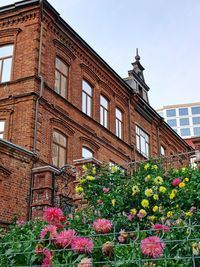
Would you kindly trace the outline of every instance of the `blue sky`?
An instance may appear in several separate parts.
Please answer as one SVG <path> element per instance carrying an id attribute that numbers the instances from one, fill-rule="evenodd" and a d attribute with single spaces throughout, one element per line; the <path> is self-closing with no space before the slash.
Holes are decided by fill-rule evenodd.
<path id="1" fill-rule="evenodd" d="M 125 0 L 121 1 L 113 0 L 48 0 L 60 14 L 63 19 L 113 68 L 121 77 L 126 77 L 128 70 L 132 68 L 131 62 L 133 62 L 137 46 L 141 57 L 141 62 L 145 68 L 144 74 L 146 81 L 150 88 L 149 96 L 151 105 L 156 108 L 166 105 L 193 102 L 200 102 L 200 14 L 200 0 L 194 0 Z M 0 0 L 0 6 L 15 2 L 11 0 Z"/>

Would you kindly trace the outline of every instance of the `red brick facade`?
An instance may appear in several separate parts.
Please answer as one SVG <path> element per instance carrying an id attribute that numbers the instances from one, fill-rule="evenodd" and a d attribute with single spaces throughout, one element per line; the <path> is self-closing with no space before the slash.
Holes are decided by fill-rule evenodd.
<path id="1" fill-rule="evenodd" d="M 100 161 L 113 162 L 125 167 L 128 162 L 145 158 L 138 151 L 136 144 L 136 124 L 149 135 L 150 151 L 150 156 L 160 156 L 160 146 L 164 146 L 166 155 L 190 150 L 189 146 L 177 135 L 170 128 L 142 97 L 138 94 L 107 65 L 59 16 L 57 12 L 45 1 L 34 0 L 30 2 L 25 0 L 20 6 L 11 5 L 7 8 L 0 8 L 0 47 L 7 44 L 14 44 L 14 48 L 11 80 L 0 84 L 0 120 L 5 120 L 5 127 L 3 136 L 4 142 L 0 144 L 0 190 L 2 202 L 0 209 L 0 221 L 9 223 L 15 215 L 30 218 L 32 213 L 38 215 L 42 206 L 56 205 L 56 195 L 60 189 L 56 191 L 54 187 L 58 180 L 63 178 L 57 178 L 58 169 L 52 164 L 52 134 L 54 130 L 59 131 L 67 138 L 67 144 L 66 163 L 73 165 L 74 161 L 82 158 L 82 146 L 88 147 L 93 153 L 94 157 Z M 69 68 L 66 99 L 54 91 L 55 75 L 55 57 L 60 58 Z M 92 103 L 92 117 L 88 116 L 82 112 L 82 79 L 90 83 L 93 88 Z M 105 96 L 109 102 L 108 128 L 103 127 L 100 123 L 100 95 Z M 123 123 L 122 140 L 115 135 L 115 110 L 117 106 L 123 113 Z M 67 189 L 61 195 L 73 200 L 72 189 Z M 12 152 L 5 147 L 7 141 L 16 145 Z"/>

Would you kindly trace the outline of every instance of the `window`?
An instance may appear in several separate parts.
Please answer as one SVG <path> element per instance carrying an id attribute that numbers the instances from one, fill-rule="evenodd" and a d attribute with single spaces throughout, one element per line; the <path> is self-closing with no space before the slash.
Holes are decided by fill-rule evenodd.
<path id="1" fill-rule="evenodd" d="M 200 136 L 200 127 L 194 127 L 194 136 Z"/>
<path id="2" fill-rule="evenodd" d="M 102 125 L 107 128 L 108 126 L 108 101 L 105 97 L 101 95 L 100 98 L 100 121 L 101 125 Z"/>
<path id="3" fill-rule="evenodd" d="M 176 119 L 169 119 L 171 120 L 167 120 L 167 123 L 172 127 L 176 127 L 177 126 Z"/>
<path id="4" fill-rule="evenodd" d="M 122 139 L 122 135 L 123 123 L 123 116 L 122 111 L 118 108 L 116 108 L 116 136 Z"/>
<path id="5" fill-rule="evenodd" d="M 179 116 L 183 116 L 188 115 L 188 108 L 179 108 Z"/>
<path id="6" fill-rule="evenodd" d="M 192 107 L 191 110 L 192 110 L 192 114 L 196 115 L 194 114 L 200 114 L 200 107 Z"/>
<path id="7" fill-rule="evenodd" d="M 181 136 L 190 136 L 190 128 L 182 128 L 181 130 L 180 128 Z"/>
<path id="8" fill-rule="evenodd" d="M 89 116 L 93 115 L 92 114 L 92 89 L 91 85 L 89 85 L 84 79 L 82 82 L 82 111 Z"/>
<path id="9" fill-rule="evenodd" d="M 192 118 L 193 124 L 200 124 L 200 117 L 194 117 Z"/>
<path id="10" fill-rule="evenodd" d="M 67 142 L 67 138 L 62 134 L 56 131 L 54 131 L 53 134 L 53 140 L 52 153 L 52 157 L 53 165 L 54 165 L 60 168 L 66 164 L 66 158 Z"/>
<path id="11" fill-rule="evenodd" d="M 136 146 L 139 151 L 143 156 L 148 157 L 149 155 L 149 135 L 142 130 L 142 129 L 137 126 L 136 127 Z"/>
<path id="12" fill-rule="evenodd" d="M 168 117 L 172 117 L 176 116 L 176 110 L 174 109 L 170 109 L 166 111 L 167 118 Z"/>
<path id="13" fill-rule="evenodd" d="M 13 50 L 13 45 L 5 45 L 0 47 L 0 81 L 1 83 L 5 82 L 10 81 L 11 77 L 12 64 Z"/>
<path id="14" fill-rule="evenodd" d="M 62 61 L 58 58 L 56 58 L 55 69 L 55 88 L 54 86 L 55 91 L 63 97 L 66 98 L 67 94 L 67 90 L 68 76 L 68 71 L 69 67 Z"/>
<path id="15" fill-rule="evenodd" d="M 189 118 L 181 118 L 180 121 L 180 126 L 190 125 L 189 124 Z"/>
<path id="16" fill-rule="evenodd" d="M 82 150 L 82 158 L 92 158 L 93 156 L 93 152 L 89 149 L 85 147 L 83 147 Z"/>
<path id="17" fill-rule="evenodd" d="M 162 145 L 160 148 L 160 152 L 161 156 L 165 156 L 165 149 Z"/>
<path id="18" fill-rule="evenodd" d="M 4 131 L 5 125 L 5 121 L 4 120 L 0 120 L 0 138 L 4 139 L 3 138 Z"/>

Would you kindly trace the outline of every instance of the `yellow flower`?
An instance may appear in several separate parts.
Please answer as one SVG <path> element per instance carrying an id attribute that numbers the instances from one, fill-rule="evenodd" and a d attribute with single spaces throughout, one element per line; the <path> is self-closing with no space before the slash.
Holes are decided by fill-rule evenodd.
<path id="1" fill-rule="evenodd" d="M 163 186 L 160 186 L 159 191 L 162 193 L 166 193 L 167 189 Z"/>
<path id="2" fill-rule="evenodd" d="M 141 216 L 139 215 L 142 215 L 142 218 L 146 216 L 147 214 L 147 213 L 144 209 L 140 209 L 138 215 L 139 219 Z"/>
<path id="3" fill-rule="evenodd" d="M 75 191 L 77 193 L 82 193 L 84 189 L 82 189 L 84 188 L 80 186 L 76 186 Z"/>
<path id="4" fill-rule="evenodd" d="M 84 179 L 81 179 L 80 182 L 82 184 L 86 182 L 88 180 Z"/>
<path id="5" fill-rule="evenodd" d="M 176 195 L 172 192 L 169 196 L 169 197 L 171 200 L 175 198 Z"/>
<path id="6" fill-rule="evenodd" d="M 173 194 L 176 194 L 177 192 L 176 188 L 175 190 L 174 188 L 172 191 Z"/>
<path id="7" fill-rule="evenodd" d="M 169 218 L 172 217 L 173 213 L 172 211 L 168 211 L 167 214 L 168 219 Z"/>
<path id="8" fill-rule="evenodd" d="M 145 207 L 143 208 L 149 207 L 149 201 L 147 199 L 143 199 L 141 202 L 142 207 Z"/>
<path id="9" fill-rule="evenodd" d="M 116 199 L 112 199 L 111 202 L 113 207 L 114 207 L 116 203 Z"/>
<path id="10" fill-rule="evenodd" d="M 192 215 L 193 214 L 189 211 L 187 212 L 185 212 L 185 216 L 187 217 L 191 217 Z"/>
<path id="11" fill-rule="evenodd" d="M 188 180 L 190 179 L 186 177 L 183 181 L 186 182 L 190 181 Z"/>
<path id="12" fill-rule="evenodd" d="M 130 213 L 134 215 L 137 213 L 137 210 L 134 208 L 130 210 Z"/>
<path id="13" fill-rule="evenodd" d="M 184 167 L 181 169 L 183 173 L 186 172 L 187 169 Z"/>
<path id="14" fill-rule="evenodd" d="M 148 181 L 151 177 L 151 175 L 148 175 L 144 178 L 145 182 L 149 182 Z"/>
<path id="15" fill-rule="evenodd" d="M 96 167 L 93 167 L 92 170 L 92 174 L 95 175 L 96 173 Z"/>
<path id="16" fill-rule="evenodd" d="M 185 187 L 185 183 L 183 182 L 182 181 L 179 185 L 180 188 L 184 188 Z"/>
<path id="17" fill-rule="evenodd" d="M 152 165 L 151 169 L 153 170 L 157 170 L 158 168 L 158 166 L 156 165 Z"/>
<path id="18" fill-rule="evenodd" d="M 150 166 L 150 164 L 148 163 L 144 165 L 144 169 L 147 170 Z"/>
<path id="19" fill-rule="evenodd" d="M 154 211 L 152 212 L 157 212 L 159 208 L 158 206 L 154 206 L 152 210 Z"/>
<path id="20" fill-rule="evenodd" d="M 95 179 L 95 177 L 93 176 L 88 175 L 87 177 L 86 175 L 86 180 L 90 181 L 94 181 Z"/>
<path id="21" fill-rule="evenodd" d="M 112 166 L 111 168 L 111 172 L 114 173 L 118 171 L 120 169 L 116 166 Z"/>
<path id="22" fill-rule="evenodd" d="M 154 200 L 158 200 L 159 198 L 157 194 L 154 194 L 153 197 Z"/>
<path id="23" fill-rule="evenodd" d="M 140 190 L 138 186 L 136 185 L 137 186 L 133 186 L 132 189 L 132 193 L 133 197 L 136 193 L 140 192 Z"/>
<path id="24" fill-rule="evenodd" d="M 147 197 L 151 197 L 153 194 L 153 190 L 151 189 L 147 189 L 145 190 L 145 194 Z"/>
<path id="25" fill-rule="evenodd" d="M 154 182 L 159 185 L 163 183 L 163 178 L 159 176 L 158 175 L 155 179 L 154 177 Z"/>
<path id="26" fill-rule="evenodd" d="M 179 205 L 177 203 L 176 208 L 179 208 Z"/>
<path id="27" fill-rule="evenodd" d="M 153 215 L 151 216 L 150 216 L 147 218 L 151 221 L 153 221 L 157 218 Z"/>
<path id="28" fill-rule="evenodd" d="M 88 169 L 86 165 L 83 165 L 82 168 L 82 170 L 86 172 Z"/>

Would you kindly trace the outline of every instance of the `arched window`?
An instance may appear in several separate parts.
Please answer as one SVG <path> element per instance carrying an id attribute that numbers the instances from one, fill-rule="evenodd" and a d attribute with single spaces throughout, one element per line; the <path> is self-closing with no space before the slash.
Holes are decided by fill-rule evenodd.
<path id="1" fill-rule="evenodd" d="M 66 163 L 67 144 L 67 139 L 64 135 L 59 132 L 54 130 L 53 132 L 53 136 L 52 153 L 52 161 L 55 166 L 60 168 L 61 167 L 65 165 Z"/>
<path id="2" fill-rule="evenodd" d="M 85 147 L 83 147 L 82 150 L 82 158 L 92 158 L 93 156 L 93 152 L 89 149 Z"/>
<path id="3" fill-rule="evenodd" d="M 100 98 L 100 124 L 107 128 L 108 128 L 108 107 L 109 103 L 107 99 L 106 97 L 105 99 L 105 97 L 101 95 Z"/>
<path id="4" fill-rule="evenodd" d="M 12 61 L 13 55 L 13 50 L 14 46 L 12 45 L 3 45 L 5 46 L 0 46 L 0 83 L 6 82 L 11 80 Z"/>
<path id="5" fill-rule="evenodd" d="M 55 69 L 55 83 L 54 90 L 63 97 L 66 98 L 67 96 L 67 91 L 68 77 L 68 73 L 69 67 L 62 61 L 58 58 L 56 56 Z"/>
<path id="6" fill-rule="evenodd" d="M 92 116 L 92 89 L 93 89 L 89 83 L 84 80 L 82 82 L 82 111 L 89 116 Z"/>

